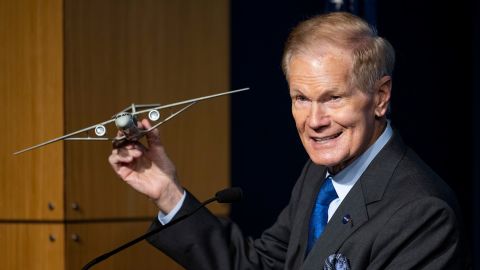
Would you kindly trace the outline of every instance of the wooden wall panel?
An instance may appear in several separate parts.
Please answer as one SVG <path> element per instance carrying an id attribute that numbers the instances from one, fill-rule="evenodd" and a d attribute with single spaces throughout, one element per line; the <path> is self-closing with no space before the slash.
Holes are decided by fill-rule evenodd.
<path id="1" fill-rule="evenodd" d="M 66 269 L 80 269 L 93 259 L 103 254 L 112 250 L 144 233 L 151 222 L 103 222 L 101 223 L 91 223 L 71 224 L 67 225 L 66 236 L 67 265 Z M 121 270 L 140 269 L 145 270 L 152 269 L 163 269 L 174 270 L 183 268 L 145 241 L 143 241 L 123 251 L 92 267 L 92 269 L 101 270 Z"/>
<path id="2" fill-rule="evenodd" d="M 60 270 L 65 269 L 64 238 L 64 224 L 18 224 L 0 223 L 0 251 L 0 269 L 19 270 L 23 269 L 38 270 Z"/>
<path id="3" fill-rule="evenodd" d="M 183 1 L 153 0 L 86 0 L 80 1 L 66 0 L 65 5 L 65 123 L 67 132 L 105 120 L 131 103 L 168 103 L 229 90 L 229 8 L 227 0 L 211 0 L 207 1 L 187 0 Z M 196 105 L 181 116 L 160 128 L 168 152 L 178 167 L 178 173 L 182 183 L 201 199 L 207 199 L 219 189 L 229 185 L 229 97 L 223 97 Z M 66 172 L 66 190 L 67 218 L 72 219 L 86 219 L 153 216 L 157 211 L 148 200 L 133 191 L 114 175 L 106 160 L 111 150 L 111 144 L 103 142 L 69 142 L 65 144 Z M 229 207 L 216 205 L 213 210 L 225 214 Z M 76 203 L 80 206 L 79 211 L 70 210 L 69 204 Z"/>
<path id="4" fill-rule="evenodd" d="M 57 220 L 63 218 L 63 144 L 59 143 L 15 156 L 11 153 L 63 134 L 63 33 L 62 0 L 37 1 L 33 0 L 20 0 L 16 1 L 0 0 L 0 99 L 2 103 L 0 110 L 2 117 L 2 132 L 0 132 L 0 219 L 33 220 Z M 52 211 L 48 206 L 49 201 L 55 206 Z"/>

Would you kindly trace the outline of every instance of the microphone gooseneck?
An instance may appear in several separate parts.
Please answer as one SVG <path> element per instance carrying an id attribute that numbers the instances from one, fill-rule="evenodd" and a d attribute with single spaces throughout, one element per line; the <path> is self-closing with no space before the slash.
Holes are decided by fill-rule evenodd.
<path id="1" fill-rule="evenodd" d="M 155 234 L 176 224 L 191 216 L 197 212 L 206 205 L 214 201 L 218 201 L 220 203 L 231 203 L 239 201 L 242 197 L 242 190 L 237 187 L 232 187 L 220 191 L 215 194 L 215 197 L 209 199 L 203 202 L 197 207 L 192 211 L 171 221 L 168 223 L 154 230 L 148 232 L 120 246 L 115 249 L 100 256 L 94 259 L 85 265 L 81 270 L 86 270 L 115 254 L 145 239 Z"/>

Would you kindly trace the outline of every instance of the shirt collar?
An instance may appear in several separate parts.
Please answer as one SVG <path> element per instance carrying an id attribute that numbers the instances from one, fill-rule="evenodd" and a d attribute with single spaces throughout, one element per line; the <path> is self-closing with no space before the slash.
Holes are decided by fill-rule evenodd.
<path id="1" fill-rule="evenodd" d="M 361 155 L 345 168 L 333 177 L 333 185 L 341 202 L 345 198 L 350 190 L 364 172 L 368 166 L 375 157 L 390 139 L 392 137 L 393 133 L 389 120 L 387 120 L 387 126 L 379 138 Z M 330 174 L 327 170 L 327 178 Z"/>

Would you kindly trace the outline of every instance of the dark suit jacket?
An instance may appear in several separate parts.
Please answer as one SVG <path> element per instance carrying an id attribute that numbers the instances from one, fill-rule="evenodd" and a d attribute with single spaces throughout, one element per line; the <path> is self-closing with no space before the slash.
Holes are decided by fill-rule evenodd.
<path id="1" fill-rule="evenodd" d="M 372 162 L 345 198 L 308 255 L 305 255 L 307 240 L 309 219 L 316 196 L 324 178 L 326 168 L 307 162 L 293 190 L 289 204 L 281 213 L 274 225 L 265 231 L 259 240 L 245 239 L 239 229 L 234 223 L 217 218 L 205 209 L 186 220 L 150 238 L 149 242 L 173 258 L 188 269 L 322 269 L 325 261 L 329 255 L 340 253 L 347 258 L 352 269 L 465 269 L 464 260 L 464 245 L 461 234 L 461 227 L 458 206 L 452 191 L 448 187 L 412 150 L 405 146 L 400 138 L 395 134 Z M 189 193 L 185 202 L 177 217 L 187 213 L 199 205 L 198 201 Z M 161 226 L 156 218 L 151 228 Z M 345 224 L 343 217 L 350 215 L 350 221 Z"/>

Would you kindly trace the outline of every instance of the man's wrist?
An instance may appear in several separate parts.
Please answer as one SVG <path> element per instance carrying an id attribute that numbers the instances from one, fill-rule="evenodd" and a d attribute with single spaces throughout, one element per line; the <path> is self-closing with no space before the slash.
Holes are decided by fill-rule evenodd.
<path id="1" fill-rule="evenodd" d="M 177 205 L 184 195 L 185 194 L 185 190 L 180 186 L 176 184 L 171 184 L 164 193 L 159 199 L 155 201 L 155 203 L 162 213 L 170 213 L 172 210 Z"/>
<path id="2" fill-rule="evenodd" d="M 158 219 L 161 224 L 164 225 L 170 222 L 176 215 L 181 208 L 187 195 L 185 189 L 182 197 L 180 200 L 175 206 L 168 214 L 161 211 L 159 211 L 158 215 Z"/>

